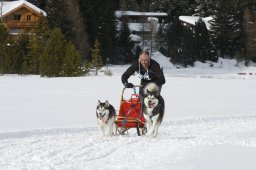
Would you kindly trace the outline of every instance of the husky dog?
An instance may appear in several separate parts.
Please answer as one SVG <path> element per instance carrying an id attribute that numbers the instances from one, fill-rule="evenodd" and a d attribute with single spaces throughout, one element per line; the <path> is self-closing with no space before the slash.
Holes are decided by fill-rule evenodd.
<path id="1" fill-rule="evenodd" d="M 101 103 L 99 99 L 98 101 L 96 111 L 96 113 L 98 125 L 101 131 L 103 136 L 112 136 L 113 134 L 113 130 L 115 119 L 116 112 L 114 108 L 111 104 L 109 104 L 108 100 L 105 102 Z"/>
<path id="2" fill-rule="evenodd" d="M 160 92 L 158 86 L 154 83 L 150 83 L 146 85 L 143 90 L 144 94 L 143 95 L 143 100 L 142 109 L 144 117 L 146 121 L 147 132 L 145 136 L 156 137 L 158 133 L 158 129 L 162 121 L 164 114 L 165 105 L 164 100 L 160 94 Z"/>

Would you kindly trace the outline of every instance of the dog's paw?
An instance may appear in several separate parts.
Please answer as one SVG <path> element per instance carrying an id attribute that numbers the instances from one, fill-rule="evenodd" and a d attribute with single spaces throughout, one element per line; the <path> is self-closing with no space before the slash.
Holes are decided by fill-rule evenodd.
<path id="1" fill-rule="evenodd" d="M 106 136 L 105 137 L 109 138 L 114 136 L 114 134 L 112 133 L 108 133 L 104 135 Z"/>
<path id="2" fill-rule="evenodd" d="M 147 137 L 152 137 L 153 135 L 153 131 L 150 131 L 145 134 Z"/>
<path id="3" fill-rule="evenodd" d="M 152 137 L 152 138 L 156 138 L 157 136 L 157 134 L 153 134 Z"/>

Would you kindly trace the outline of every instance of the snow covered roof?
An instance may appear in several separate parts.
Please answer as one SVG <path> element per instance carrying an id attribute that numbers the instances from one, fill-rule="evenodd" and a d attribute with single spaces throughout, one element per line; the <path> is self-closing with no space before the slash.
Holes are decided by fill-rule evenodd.
<path id="1" fill-rule="evenodd" d="M 9 1 L 1 1 L 0 6 L 1 7 L 3 3 L 3 6 L 11 2 Z"/>
<path id="2" fill-rule="evenodd" d="M 41 9 L 30 3 L 25 0 L 17 0 L 19 1 L 14 1 L 6 2 L 8 1 L 3 2 L 2 11 L 2 15 L 3 17 L 16 10 L 20 8 L 25 6 L 25 7 L 29 8 L 35 12 L 39 14 L 41 14 L 41 13 L 45 16 L 47 15 L 46 12 Z"/>
<path id="3" fill-rule="evenodd" d="M 180 16 L 179 19 L 184 22 L 188 23 L 192 25 L 195 25 L 196 21 L 197 23 L 199 19 L 199 16 Z M 214 18 L 210 16 L 208 17 L 202 18 L 202 19 L 205 23 L 208 30 L 210 30 L 210 26 L 211 26 L 209 22 L 209 21 L 213 19 Z"/>
<path id="4" fill-rule="evenodd" d="M 116 11 L 116 16 L 119 18 L 124 15 L 129 16 L 150 16 L 148 17 L 153 16 L 163 16 L 167 17 L 168 16 L 167 13 L 159 12 L 144 12 L 128 11 Z"/>
<path id="5" fill-rule="evenodd" d="M 142 37 L 139 36 L 134 34 L 131 34 L 130 37 L 132 41 L 137 42 L 141 42 L 142 41 Z"/>

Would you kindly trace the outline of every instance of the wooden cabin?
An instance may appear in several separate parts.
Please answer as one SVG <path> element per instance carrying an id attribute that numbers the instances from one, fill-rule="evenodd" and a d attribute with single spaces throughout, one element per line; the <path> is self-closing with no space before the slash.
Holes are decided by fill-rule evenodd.
<path id="1" fill-rule="evenodd" d="M 8 1 L 1 3 L 1 17 L 4 24 L 7 27 L 10 34 L 14 35 L 22 33 L 28 33 L 32 31 L 36 26 L 39 18 L 41 15 L 46 16 L 46 12 L 42 10 L 34 5 L 24 0 L 20 0 L 18 1 Z"/>

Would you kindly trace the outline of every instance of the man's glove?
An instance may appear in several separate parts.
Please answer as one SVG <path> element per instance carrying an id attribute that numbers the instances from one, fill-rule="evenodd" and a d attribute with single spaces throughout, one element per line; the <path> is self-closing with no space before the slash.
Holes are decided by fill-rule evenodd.
<path id="1" fill-rule="evenodd" d="M 133 88 L 135 86 L 131 83 L 124 83 L 124 86 L 127 88 Z"/>

